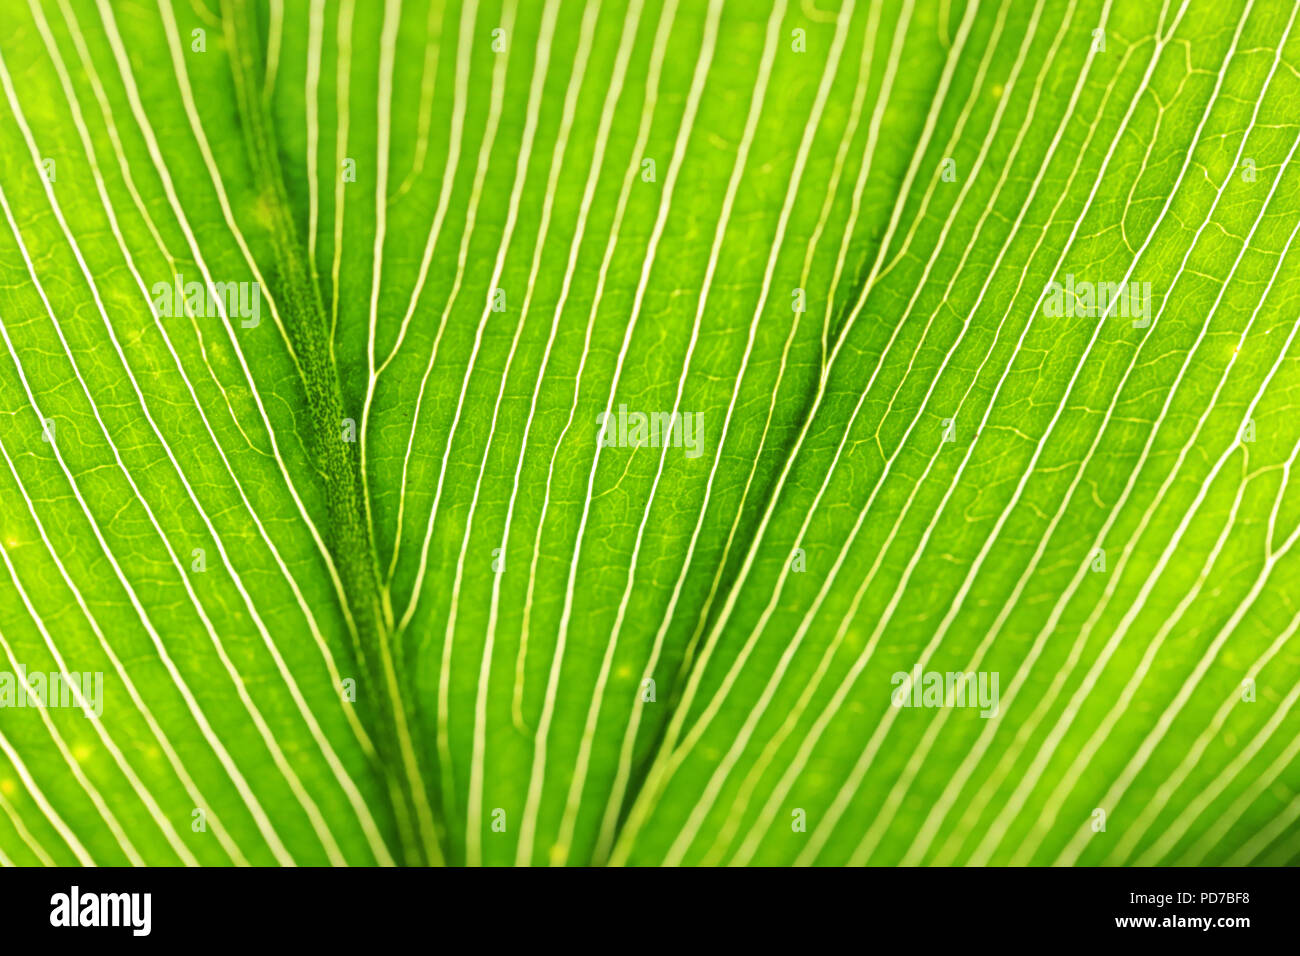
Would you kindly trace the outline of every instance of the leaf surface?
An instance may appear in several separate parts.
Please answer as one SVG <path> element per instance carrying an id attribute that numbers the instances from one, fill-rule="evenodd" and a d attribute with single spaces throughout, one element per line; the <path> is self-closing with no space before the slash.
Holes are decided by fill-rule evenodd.
<path id="1" fill-rule="evenodd" d="M 28 0 L 12 5 L 0 43 L 0 559 L 0 665 L 16 698 L 0 709 L 0 862 L 24 864 L 1282 864 L 1298 858 L 1295 572 L 1296 338 L 1296 10 L 1255 0 L 845 1 L 840 4 L 708 0 L 332 0 Z M 19 667 L 56 687 L 74 673 L 102 674 L 102 692 L 24 708 Z M 992 699 L 958 699 L 951 676 L 968 674 Z"/>

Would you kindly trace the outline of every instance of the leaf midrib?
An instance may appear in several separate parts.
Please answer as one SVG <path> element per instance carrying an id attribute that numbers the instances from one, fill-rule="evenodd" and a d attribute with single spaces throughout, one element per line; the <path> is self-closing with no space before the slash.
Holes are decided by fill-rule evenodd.
<path id="1" fill-rule="evenodd" d="M 284 331 L 299 368 L 307 409 L 303 438 L 325 494 L 328 524 L 323 533 L 341 580 L 343 607 L 358 664 L 379 696 L 380 704 L 364 709 L 374 729 L 380 759 L 407 861 L 441 864 L 444 858 L 426 791 L 413 724 L 403 701 L 399 673 L 393 653 L 394 636 L 393 613 L 380 575 L 374 533 L 368 521 L 360 462 L 354 445 L 341 438 L 345 417 L 339 372 L 330 347 L 330 325 L 323 296 L 298 235 L 279 160 L 278 145 L 260 88 L 262 50 L 250 40 L 260 36 L 256 12 L 247 0 L 222 0 L 222 19 L 250 168 L 259 197 L 258 207 L 271 238 L 277 287 L 272 308 L 278 308 Z"/>

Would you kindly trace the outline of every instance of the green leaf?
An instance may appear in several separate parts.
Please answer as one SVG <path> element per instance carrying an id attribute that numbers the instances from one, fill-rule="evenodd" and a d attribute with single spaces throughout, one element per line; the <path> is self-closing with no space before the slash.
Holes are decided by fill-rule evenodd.
<path id="1" fill-rule="evenodd" d="M 1300 662 L 1289 582 L 1297 573 L 1296 262 L 1296 8 L 1250 0 L 985 0 L 728 3 L 723 0 L 192 0 L 27 0 L 10 6 L 0 59 L 0 862 L 16 864 L 1283 864 L 1300 860 Z"/>

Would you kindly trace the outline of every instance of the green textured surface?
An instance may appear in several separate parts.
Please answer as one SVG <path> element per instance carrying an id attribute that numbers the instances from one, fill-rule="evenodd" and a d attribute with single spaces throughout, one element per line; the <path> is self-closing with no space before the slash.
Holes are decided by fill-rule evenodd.
<path id="1" fill-rule="evenodd" d="M 1284 0 L 849 0 L 624 0 L 273 0 L 10 0 L 0 30 L 0 670 L 104 672 L 103 718 L 71 708 L 0 708 L 0 863 L 45 863 L 1284 864 L 1300 860 L 1300 674 L 1296 489 L 1300 192 L 1300 29 Z M 259 325 L 215 315 L 154 316 L 149 289 L 174 277 L 263 283 Z M 891 707 L 894 673 L 996 671 L 999 710 Z M 597 415 L 619 409 L 701 414 L 703 449 L 599 446 Z M 1045 310 L 1046 284 L 1149 282 L 1151 321 Z"/>

